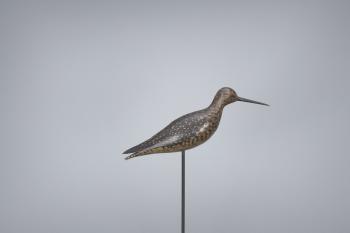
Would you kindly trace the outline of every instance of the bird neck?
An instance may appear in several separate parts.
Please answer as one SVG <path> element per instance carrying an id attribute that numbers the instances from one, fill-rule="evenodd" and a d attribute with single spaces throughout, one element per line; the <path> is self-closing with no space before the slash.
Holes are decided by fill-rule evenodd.
<path id="1" fill-rule="evenodd" d="M 224 100 L 221 96 L 217 95 L 216 95 L 213 100 L 211 104 L 210 104 L 208 108 L 213 111 L 218 112 L 222 112 L 222 111 L 226 104 L 224 101 Z"/>

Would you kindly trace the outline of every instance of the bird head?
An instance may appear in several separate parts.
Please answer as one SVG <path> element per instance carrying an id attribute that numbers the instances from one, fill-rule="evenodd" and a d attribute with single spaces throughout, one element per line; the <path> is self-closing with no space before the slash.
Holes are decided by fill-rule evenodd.
<path id="1" fill-rule="evenodd" d="M 253 100 L 248 99 L 241 97 L 238 96 L 236 92 L 232 89 L 228 87 L 222 87 L 217 93 L 214 99 L 215 102 L 215 100 L 220 102 L 224 105 L 227 105 L 234 102 L 238 101 L 251 103 L 269 106 L 269 105 L 264 103 Z"/>

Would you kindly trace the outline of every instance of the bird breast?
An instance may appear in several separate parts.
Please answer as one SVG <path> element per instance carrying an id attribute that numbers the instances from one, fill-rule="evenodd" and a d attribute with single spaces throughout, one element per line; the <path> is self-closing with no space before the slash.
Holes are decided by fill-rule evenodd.
<path id="1" fill-rule="evenodd" d="M 203 124 L 203 127 L 202 125 L 196 135 L 198 136 L 203 133 L 207 131 L 209 126 L 209 123 L 207 122 Z"/>

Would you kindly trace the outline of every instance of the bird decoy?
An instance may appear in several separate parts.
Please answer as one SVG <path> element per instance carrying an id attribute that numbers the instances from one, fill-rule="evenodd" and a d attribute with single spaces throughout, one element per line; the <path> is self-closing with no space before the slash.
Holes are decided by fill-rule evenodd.
<path id="1" fill-rule="evenodd" d="M 178 152 L 187 150 L 195 147 L 203 143 L 211 137 L 218 127 L 224 107 L 229 104 L 238 101 L 270 106 L 268 104 L 244 98 L 238 96 L 234 90 L 228 87 L 222 87 L 216 94 L 211 104 L 207 108 L 184 115 L 175 120 L 159 132 L 149 139 L 123 152 L 123 154 L 132 154 L 125 158 L 127 160 L 136 157 L 151 154 L 159 153 Z"/>
<path id="2" fill-rule="evenodd" d="M 217 92 L 211 104 L 207 108 L 187 114 L 175 120 L 148 140 L 125 151 L 124 154 L 132 154 L 124 159 L 129 159 L 140 156 L 158 153 L 177 152 L 181 151 L 182 157 L 182 177 L 181 184 L 182 182 L 181 203 L 181 232 L 185 233 L 185 151 L 195 147 L 203 143 L 213 135 L 219 124 L 222 114 L 223 108 L 227 105 L 234 102 L 239 101 L 263 105 L 269 106 L 264 103 L 240 97 L 236 93 L 232 88 L 224 87 Z"/>

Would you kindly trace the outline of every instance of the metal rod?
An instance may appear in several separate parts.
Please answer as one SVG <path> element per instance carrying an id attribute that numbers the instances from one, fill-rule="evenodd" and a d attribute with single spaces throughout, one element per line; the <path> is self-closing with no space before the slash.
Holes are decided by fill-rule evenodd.
<path id="1" fill-rule="evenodd" d="M 181 233 L 185 233 L 185 151 L 182 151 L 182 190 L 181 203 L 182 201 L 181 210 Z"/>

